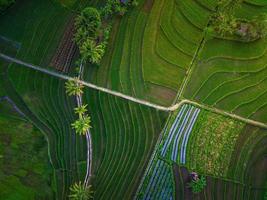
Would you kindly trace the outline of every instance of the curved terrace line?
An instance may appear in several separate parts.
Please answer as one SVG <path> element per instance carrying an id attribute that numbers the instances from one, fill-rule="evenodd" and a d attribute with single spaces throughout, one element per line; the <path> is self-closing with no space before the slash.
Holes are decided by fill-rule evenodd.
<path id="1" fill-rule="evenodd" d="M 251 125 L 266 129 L 267 129 L 267 124 L 257 121 L 250 119 L 245 118 L 235 114 L 227 112 L 223 110 L 199 103 L 191 100 L 185 99 L 184 99 L 177 103 L 169 107 L 167 107 L 152 103 L 148 101 L 136 98 L 119 92 L 115 91 L 102 87 L 83 81 L 78 81 L 82 84 L 90 88 L 109 94 L 128 100 L 136 103 L 163 111 L 167 112 L 171 112 L 176 110 L 180 108 L 183 104 L 191 104 L 203 109 L 235 119 Z M 59 78 L 66 80 L 74 80 L 74 78 L 63 74 L 46 69 L 42 68 L 38 66 L 27 63 L 15 58 L 13 58 L 4 54 L 0 53 L 0 58 L 2 58 L 10 62 L 13 62 L 46 74 Z"/>

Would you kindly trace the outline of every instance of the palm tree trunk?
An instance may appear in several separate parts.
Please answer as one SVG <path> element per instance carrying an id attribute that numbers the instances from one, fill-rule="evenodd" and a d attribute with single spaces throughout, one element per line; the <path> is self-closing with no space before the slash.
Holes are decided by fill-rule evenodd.
<path id="1" fill-rule="evenodd" d="M 86 174 L 84 179 L 84 183 L 83 183 L 86 188 L 89 184 L 90 178 L 92 174 L 92 142 L 90 130 L 88 129 L 86 133 L 87 149 L 87 165 Z M 79 107 L 83 105 L 82 100 L 82 93 L 81 95 L 77 95 L 76 98 L 77 106 Z M 81 61 L 79 73 L 78 77 L 80 81 L 81 79 L 82 81 L 83 69 L 83 61 Z"/>

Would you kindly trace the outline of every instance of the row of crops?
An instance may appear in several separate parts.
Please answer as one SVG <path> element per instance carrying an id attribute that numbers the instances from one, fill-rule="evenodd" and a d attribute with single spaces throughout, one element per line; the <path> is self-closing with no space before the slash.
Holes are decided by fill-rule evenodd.
<path id="1" fill-rule="evenodd" d="M 186 152 L 188 140 L 193 127 L 197 119 L 200 109 L 197 108 L 193 106 L 186 104 L 181 107 L 181 108 L 176 117 L 170 129 L 166 132 L 161 145 L 163 147 L 160 151 L 160 155 L 165 158 L 170 159 L 175 162 L 182 163 L 180 164 L 185 164 L 186 158 Z"/>
<path id="2" fill-rule="evenodd" d="M 86 90 L 86 96 L 85 103 L 89 104 L 92 121 L 94 125 L 92 130 L 93 150 L 93 174 L 92 182 L 94 187 L 96 199 L 105 199 L 109 197 L 116 199 L 122 196 L 129 200 L 134 194 L 158 136 L 164 124 L 166 117 L 166 113 L 158 112 L 152 109 L 137 105 L 118 98 L 91 90 Z M 49 146 L 49 154 L 54 170 L 55 183 L 57 187 L 55 192 L 58 198 L 65 198 L 68 193 L 68 188 L 74 181 L 83 180 L 86 170 L 86 143 L 85 139 L 76 135 L 69 125 L 75 118 L 72 113 L 72 109 L 75 105 L 75 100 L 66 96 L 64 88 L 64 82 L 31 70 L 26 69 L 21 66 L 13 65 L 9 70 L 10 79 L 6 85 L 9 89 L 9 95 L 13 99 L 17 98 L 16 103 L 21 110 L 26 111 L 27 116 L 46 134 Z M 16 94 L 12 94 L 11 90 Z"/>
<path id="3" fill-rule="evenodd" d="M 177 162 L 185 165 L 187 143 L 191 132 L 200 110 L 192 105 L 184 104 L 180 109 L 177 115 L 172 116 L 168 124 L 172 124 L 170 127 L 166 126 L 164 130 L 163 136 L 158 146 L 157 146 L 150 163 L 149 163 L 147 171 L 139 189 L 137 197 L 139 199 L 174 199 L 174 179 L 172 171 L 172 162 Z M 180 161 L 177 159 L 180 158 Z"/>
<path id="4" fill-rule="evenodd" d="M 198 0 L 183 1 L 173 0 L 161 0 L 149 1 L 140 0 L 139 6 L 126 14 L 123 18 L 119 18 L 114 21 L 109 48 L 103 59 L 100 67 L 90 67 L 87 72 L 87 80 L 99 85 L 121 91 L 121 92 L 149 100 L 161 104 L 170 105 L 174 99 L 178 89 L 181 85 L 188 69 L 203 38 L 203 30 L 207 25 L 210 14 L 213 12 L 216 2 L 204 3 Z"/>
<path id="5" fill-rule="evenodd" d="M 267 106 L 266 102 L 267 98 L 266 69 L 266 62 L 267 58 L 266 51 L 266 39 L 264 38 L 245 42 L 234 39 L 220 37 L 216 37 L 207 41 L 206 41 L 199 58 L 201 60 L 194 67 L 194 71 L 190 80 L 184 96 L 201 102 L 210 105 L 235 113 L 239 115 L 259 121 L 266 122 L 267 120 L 266 116 Z M 245 1 L 236 8 L 234 14 L 237 18 L 245 20 L 250 20 L 261 14 L 267 13 L 267 6 L 264 2 L 253 0 Z"/>
<path id="6" fill-rule="evenodd" d="M 92 128 L 93 152 L 93 184 L 95 191 L 95 199 L 132 199 L 134 193 L 137 188 L 145 168 L 153 150 L 153 148 L 162 129 L 166 118 L 166 113 L 156 111 L 152 109 L 132 103 L 116 97 L 91 90 L 86 90 L 85 93 L 86 96 L 85 101 L 90 106 L 90 113 L 94 127 Z"/>
<path id="7" fill-rule="evenodd" d="M 262 199 L 266 188 L 267 177 L 266 168 L 267 160 L 265 159 L 267 150 L 267 131 L 253 126 L 246 125 L 243 123 L 230 118 L 197 108 L 191 105 L 183 104 L 177 113 L 172 114 L 166 127 L 160 142 L 156 147 L 154 155 L 151 160 L 137 194 L 138 199 L 152 199 L 159 196 L 163 193 L 169 198 L 195 199 L 227 199 L 232 196 L 235 199 Z M 194 195 L 187 185 L 190 180 L 188 172 L 186 168 L 191 171 L 195 171 L 200 174 L 207 176 L 207 185 L 202 193 Z M 183 170 L 177 168 L 177 164 L 185 166 Z"/>
<path id="8" fill-rule="evenodd" d="M 146 176 L 141 189 L 138 194 L 137 199 L 147 199 L 145 200 L 152 199 L 174 199 L 174 192 L 173 177 L 171 167 L 168 163 L 164 161 L 157 158 L 155 159 L 154 159 L 149 171 L 147 175 Z"/>

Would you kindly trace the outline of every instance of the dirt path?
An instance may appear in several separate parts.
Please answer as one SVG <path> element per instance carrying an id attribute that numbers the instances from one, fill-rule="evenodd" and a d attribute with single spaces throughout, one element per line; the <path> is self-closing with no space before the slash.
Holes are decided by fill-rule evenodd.
<path id="1" fill-rule="evenodd" d="M 159 105 L 140 99 L 130 96 L 126 95 L 122 93 L 105 88 L 83 81 L 78 81 L 83 85 L 96 90 L 109 94 L 128 100 L 146 106 L 160 110 L 168 112 L 174 111 L 178 109 L 181 105 L 185 104 L 185 103 L 194 105 L 203 109 L 235 119 L 251 125 L 266 129 L 267 129 L 267 124 L 257 121 L 245 118 L 235 114 L 227 112 L 223 110 L 206 105 L 190 100 L 184 99 L 172 106 L 168 107 L 166 107 Z M 2 58 L 10 62 L 13 62 L 18 64 L 47 74 L 56 77 L 66 80 L 74 80 L 74 78 L 66 75 L 36 66 L 8 56 L 0 53 L 0 58 Z"/>

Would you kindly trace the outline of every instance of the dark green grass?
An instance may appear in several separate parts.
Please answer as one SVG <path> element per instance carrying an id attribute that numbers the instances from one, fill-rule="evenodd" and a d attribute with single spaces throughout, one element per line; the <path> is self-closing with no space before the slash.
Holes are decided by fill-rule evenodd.
<path id="1" fill-rule="evenodd" d="M 14 110 L 7 104 L 3 102 L 0 102 L 0 193 L 1 199 L 6 199 L 13 200 L 20 199 L 24 200 L 37 199 L 54 199 L 55 189 L 52 184 L 53 180 L 53 171 L 48 158 L 47 149 L 47 143 L 42 133 L 37 128 L 14 112 Z"/>

